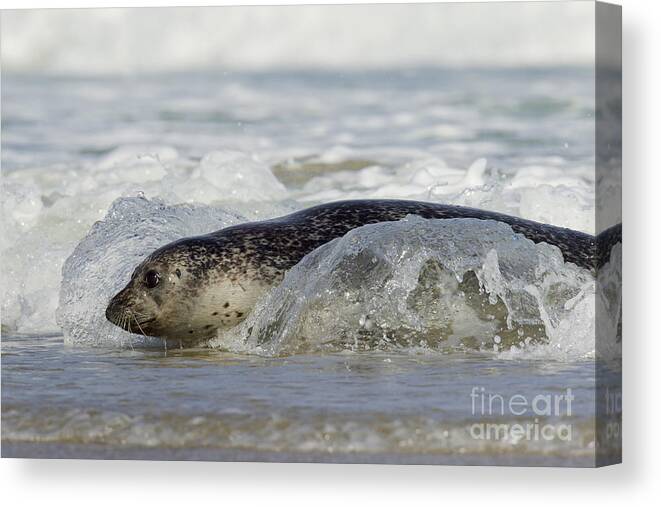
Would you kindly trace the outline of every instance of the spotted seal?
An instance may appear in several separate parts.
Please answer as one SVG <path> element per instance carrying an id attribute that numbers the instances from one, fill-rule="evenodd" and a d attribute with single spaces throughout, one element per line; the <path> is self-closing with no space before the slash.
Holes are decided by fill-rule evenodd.
<path id="1" fill-rule="evenodd" d="M 217 329 L 232 327 L 245 319 L 259 297 L 283 279 L 284 274 L 312 250 L 363 225 L 400 220 L 411 214 L 430 219 L 469 218 L 505 222 L 516 232 L 537 243 L 545 242 L 559 248 L 567 262 L 593 270 L 607 261 L 611 246 L 621 238 L 621 228 L 617 226 L 596 237 L 588 234 L 496 213 L 467 207 L 403 200 L 351 200 L 320 205 L 279 218 L 229 227 L 206 235 L 181 239 L 155 250 L 136 268 L 128 285 L 112 298 L 106 310 L 106 316 L 109 321 L 130 332 L 193 343 L 215 336 Z"/>

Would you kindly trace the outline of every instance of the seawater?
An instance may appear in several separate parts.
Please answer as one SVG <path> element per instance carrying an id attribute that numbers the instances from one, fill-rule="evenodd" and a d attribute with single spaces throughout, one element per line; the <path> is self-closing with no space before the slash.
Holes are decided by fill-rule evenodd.
<path id="1" fill-rule="evenodd" d="M 174 459 L 219 459 L 417 463 L 451 463 L 554 464 L 589 466 L 594 460 L 594 361 L 552 362 L 545 360 L 504 361 L 487 354 L 458 354 L 355 352 L 270 358 L 203 350 L 172 350 L 168 352 L 141 350 L 105 350 L 65 347 L 60 337 L 4 338 L 3 343 L 3 453 L 44 457 L 124 457 Z M 538 418 L 529 409 L 525 417 L 502 414 L 498 402 L 492 406 L 493 414 L 482 415 L 478 404 L 474 413 L 470 395 L 476 387 L 509 399 L 515 395 L 563 395 L 569 388 L 575 398 L 571 414 Z M 537 419 L 543 425 L 571 425 L 571 440 L 504 440 L 472 438 L 473 425 L 485 423 L 513 424 Z"/>
<path id="2" fill-rule="evenodd" d="M 282 286 L 267 294 L 250 318 L 262 330 L 260 342 L 251 343 L 242 332 L 247 326 L 213 340 L 211 349 L 163 349 L 159 341 L 145 340 L 112 327 L 102 317 L 107 299 L 126 281 L 139 260 L 161 244 L 244 221 L 270 218 L 322 202 L 346 198 L 409 198 L 473 206 L 594 233 L 594 76 L 589 68 L 537 68 L 524 70 L 430 69 L 335 72 L 195 73 L 129 77 L 2 76 L 2 452 L 6 455 L 339 461 L 556 464 L 590 465 L 594 444 L 595 335 L 579 323 L 594 321 L 594 295 L 600 290 L 592 274 L 563 263 L 557 251 L 524 242 L 510 231 L 465 221 L 450 226 L 412 218 L 401 223 L 364 228 L 321 249 L 290 273 Z M 528 398 L 572 392 L 575 397 L 572 413 L 537 417 L 539 425 L 572 425 L 571 441 L 506 438 L 489 442 L 471 437 L 471 426 L 485 417 L 472 413 L 473 388 L 481 388 L 505 398 L 520 394 Z M 618 356 L 618 295 L 597 295 L 614 315 L 608 356 Z M 536 414 L 489 413 L 489 420 L 509 424 L 535 421 Z M 424 238 L 444 238 L 453 250 L 427 248 Z M 355 278 L 358 258 L 374 268 Z M 528 253 L 526 270 L 518 270 L 521 247 Z M 620 274 L 614 267 L 603 275 L 617 281 Z M 441 273 L 428 277 L 430 261 Z M 512 311 L 523 300 L 524 314 Z"/>

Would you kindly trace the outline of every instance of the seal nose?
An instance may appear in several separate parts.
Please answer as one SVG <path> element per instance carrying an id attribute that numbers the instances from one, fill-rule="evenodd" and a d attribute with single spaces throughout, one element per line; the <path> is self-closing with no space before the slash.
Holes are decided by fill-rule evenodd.
<path id="1" fill-rule="evenodd" d="M 114 317 L 114 313 L 115 315 L 113 304 L 114 306 L 114 299 L 109 302 L 109 303 L 105 311 L 105 316 L 108 321 L 114 324 L 115 324 Z"/>
<path id="2" fill-rule="evenodd" d="M 115 325 L 119 326 L 119 317 L 121 314 L 121 306 L 118 300 L 119 292 L 111 299 L 105 311 L 105 316 L 108 321 Z"/>

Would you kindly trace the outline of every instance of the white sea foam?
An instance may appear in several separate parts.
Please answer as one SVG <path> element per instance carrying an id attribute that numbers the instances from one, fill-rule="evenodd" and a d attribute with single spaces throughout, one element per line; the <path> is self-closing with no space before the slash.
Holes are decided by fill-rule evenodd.
<path id="1" fill-rule="evenodd" d="M 64 261 L 92 225 L 107 215 L 112 220 L 114 209 L 108 211 L 113 201 L 122 196 L 160 196 L 171 203 L 213 203 L 219 201 L 239 209 L 242 203 L 254 201 L 246 212 L 250 217 L 271 216 L 278 211 L 287 211 L 289 207 L 259 204 L 268 194 L 276 196 L 285 189 L 273 176 L 268 167 L 247 155 L 234 152 L 213 152 L 196 165 L 177 159 L 177 151 L 169 147 L 144 146 L 140 147 L 121 147 L 101 158 L 98 164 L 59 171 L 48 168 L 16 171 L 4 176 L 2 184 L 3 232 L 2 262 L 5 267 L 2 290 L 2 328 L 13 332 L 30 333 L 59 332 L 54 318 Z M 165 224 L 160 234 L 153 228 L 149 232 L 157 243 L 159 237 L 173 239 L 190 234 L 200 228 L 191 221 L 188 228 L 182 227 L 170 229 Z M 132 234 L 132 226 L 127 223 L 114 233 Z M 153 246 L 152 239 L 146 238 L 145 244 Z M 108 246 L 100 242 L 99 249 Z M 168 218 L 163 210 L 163 221 Z M 138 251 L 148 253 L 140 247 Z"/>

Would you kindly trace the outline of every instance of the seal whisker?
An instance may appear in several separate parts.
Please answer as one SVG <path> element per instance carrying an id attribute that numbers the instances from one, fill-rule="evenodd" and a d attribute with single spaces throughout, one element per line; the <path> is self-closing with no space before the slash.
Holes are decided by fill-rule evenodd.
<path id="1" fill-rule="evenodd" d="M 127 329 L 127 323 L 128 317 L 127 312 L 124 312 L 121 317 L 121 325 L 120 327 L 125 330 Z M 132 344 L 129 338 L 129 344 L 132 349 Z M 124 339 L 122 336 L 122 346 L 124 342 Z"/>
<path id="2" fill-rule="evenodd" d="M 139 329 L 142 335 L 146 337 L 147 336 L 142 328 L 140 323 L 137 318 L 133 312 L 131 312 L 132 317 Z"/>
<path id="3" fill-rule="evenodd" d="M 128 341 L 129 347 L 130 347 L 133 352 L 134 350 L 134 348 L 131 340 L 129 337 Z M 129 317 L 128 314 L 125 314 L 125 320 L 128 322 Z M 130 330 L 130 327 L 129 328 Z"/>

